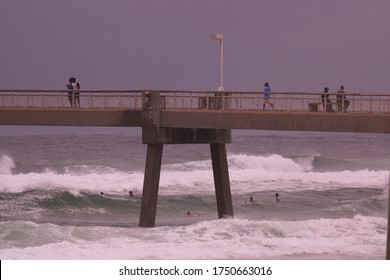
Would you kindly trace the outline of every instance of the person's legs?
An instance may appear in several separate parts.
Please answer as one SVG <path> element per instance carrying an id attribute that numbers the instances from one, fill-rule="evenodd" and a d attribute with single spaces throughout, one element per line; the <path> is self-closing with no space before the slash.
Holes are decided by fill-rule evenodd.
<path id="1" fill-rule="evenodd" d="M 71 94 L 68 94 L 68 99 L 71 106 L 72 108 L 73 106 L 73 99 Z"/>
<path id="2" fill-rule="evenodd" d="M 345 100 L 344 103 L 344 112 L 347 112 L 348 106 L 349 108 L 350 102 L 347 100 Z"/>

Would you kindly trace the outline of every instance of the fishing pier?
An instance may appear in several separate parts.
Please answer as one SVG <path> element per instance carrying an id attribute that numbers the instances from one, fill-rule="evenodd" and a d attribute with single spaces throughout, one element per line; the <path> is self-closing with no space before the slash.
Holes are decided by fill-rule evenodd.
<path id="1" fill-rule="evenodd" d="M 232 142 L 231 129 L 341 132 L 358 133 L 390 133 L 390 94 L 358 93 L 344 93 L 350 105 L 346 109 L 344 102 L 337 104 L 336 93 L 329 93 L 332 104 L 332 111 L 327 110 L 322 102 L 321 93 L 295 92 L 272 92 L 273 110 L 269 107 L 263 110 L 263 92 L 223 91 L 125 90 L 80 90 L 80 107 L 71 107 L 68 98 L 74 98 L 73 94 L 68 94 L 67 90 L 0 90 L 0 125 L 37 125 L 60 126 L 115 126 L 142 127 L 142 143 L 147 145 L 147 149 L 139 224 L 142 228 L 155 226 L 161 165 L 164 144 L 206 144 L 210 146 L 218 215 L 219 218 L 234 217 L 225 144 Z"/>

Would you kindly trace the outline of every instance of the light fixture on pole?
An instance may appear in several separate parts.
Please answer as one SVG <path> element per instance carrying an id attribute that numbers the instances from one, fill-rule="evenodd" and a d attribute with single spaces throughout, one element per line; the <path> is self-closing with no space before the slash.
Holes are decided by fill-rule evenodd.
<path id="1" fill-rule="evenodd" d="M 218 91 L 224 91 L 223 80 L 223 34 L 211 34 L 211 36 L 210 38 L 214 40 L 219 40 L 220 42 L 220 85 L 218 89 Z"/>

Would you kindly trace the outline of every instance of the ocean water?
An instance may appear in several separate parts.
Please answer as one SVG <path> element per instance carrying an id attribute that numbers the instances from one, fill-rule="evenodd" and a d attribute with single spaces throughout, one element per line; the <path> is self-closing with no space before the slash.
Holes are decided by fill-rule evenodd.
<path id="1" fill-rule="evenodd" d="M 227 144 L 228 160 L 234 211 L 234 219 L 218 220 L 209 145 L 164 145 L 156 223 L 156 228 L 139 228 L 138 224 L 146 151 L 146 145 L 141 144 L 141 128 L 0 126 L 0 259 L 202 259 L 385 259 L 387 218 L 390 160 L 390 134 L 364 134 L 233 130 L 232 144 Z M 276 204 L 275 193 L 280 193 L 282 201 Z M 248 203 L 250 195 L 255 199 L 255 203 Z M 190 211 L 194 214 L 188 218 L 186 211 Z M 129 191 L 133 191 L 135 197 L 129 197 Z"/>

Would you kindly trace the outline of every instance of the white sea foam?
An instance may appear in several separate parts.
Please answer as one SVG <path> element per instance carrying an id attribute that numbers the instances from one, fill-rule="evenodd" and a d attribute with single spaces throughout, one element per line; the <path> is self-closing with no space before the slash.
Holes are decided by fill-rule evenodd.
<path id="1" fill-rule="evenodd" d="M 6 222 L 0 224 L 0 228 L 8 230 L 0 230 L 2 243 L 0 250 L 1 259 L 290 259 L 298 259 L 308 257 L 334 259 L 343 258 L 366 259 L 381 259 L 385 253 L 386 231 L 386 218 L 366 217 L 358 215 L 350 219 L 325 219 L 298 221 L 255 221 L 240 219 L 206 221 L 184 226 L 167 226 L 147 229 L 143 228 L 78 227 L 47 224 L 38 225 L 31 222 Z M 25 233 L 28 226 L 29 238 L 21 237 L 18 233 Z"/>
<path id="2" fill-rule="evenodd" d="M 244 155 L 229 155 L 229 173 L 231 184 L 231 188 L 234 193 L 246 193 L 258 191 L 277 190 L 289 191 L 304 190 L 320 190 L 355 187 L 377 187 L 382 188 L 388 184 L 388 171 L 372 171 L 368 170 L 348 171 L 317 172 L 311 171 L 307 164 L 301 165 L 288 158 L 274 155 L 268 157 Z M 29 189 L 64 189 L 76 194 L 81 191 L 98 192 L 109 192 L 117 194 L 124 194 L 131 190 L 141 194 L 143 183 L 143 172 L 124 172 L 110 167 L 100 166 L 85 166 L 68 166 L 66 174 L 60 174 L 48 169 L 42 173 L 14 174 L 9 173 L 0 174 L 0 192 L 19 192 Z M 194 161 L 183 164 L 180 168 L 175 164 L 162 166 L 160 182 L 160 193 L 176 195 L 185 194 L 214 194 L 214 188 L 213 174 L 210 161 Z M 15 165 L 10 157 L 2 156 L 3 166 L 7 166 L 6 171 Z"/>
<path id="3" fill-rule="evenodd" d="M 285 158 L 279 155 L 261 156 L 250 155 L 242 154 L 236 155 L 229 155 L 229 167 L 235 169 L 254 170 L 258 170 L 274 172 L 301 172 L 311 169 L 306 166 L 301 165 L 288 158 Z"/>

